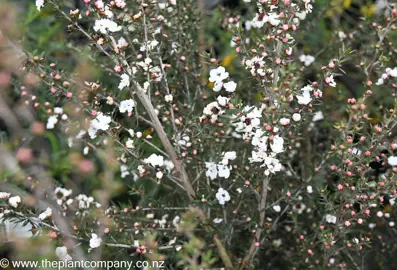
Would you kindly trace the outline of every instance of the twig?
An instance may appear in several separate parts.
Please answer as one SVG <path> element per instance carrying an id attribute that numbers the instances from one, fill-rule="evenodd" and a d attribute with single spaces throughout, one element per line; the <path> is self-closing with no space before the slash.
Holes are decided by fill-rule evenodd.
<path id="1" fill-rule="evenodd" d="M 228 255 L 226 250 L 223 245 L 221 241 L 215 236 L 214 239 L 214 241 L 218 249 L 218 251 L 222 261 L 227 269 L 233 269 L 233 266 L 231 261 Z"/>
<path id="2" fill-rule="evenodd" d="M 263 181 L 262 183 L 262 187 L 261 198 L 259 208 L 259 226 L 256 231 L 255 236 L 247 254 L 244 259 L 240 269 L 245 269 L 250 263 L 253 258 L 253 254 L 256 249 L 257 248 L 255 244 L 259 241 L 263 230 L 264 221 L 265 219 L 267 194 L 268 190 L 268 186 L 270 181 L 270 177 L 266 176 Z"/>
<path id="3" fill-rule="evenodd" d="M 187 173 L 182 163 L 179 159 L 159 120 L 152 104 L 144 90 L 139 84 L 134 81 L 132 83 L 132 89 L 130 89 L 131 95 L 135 93 L 147 112 L 153 124 L 153 126 L 157 133 L 165 149 L 172 161 L 176 169 L 180 175 L 180 181 L 183 186 L 188 194 L 189 199 L 192 200 L 194 199 L 196 195 L 194 189 L 189 181 Z"/>

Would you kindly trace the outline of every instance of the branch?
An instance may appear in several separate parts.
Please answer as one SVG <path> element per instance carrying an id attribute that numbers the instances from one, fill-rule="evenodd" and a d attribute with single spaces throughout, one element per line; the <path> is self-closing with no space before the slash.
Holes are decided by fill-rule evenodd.
<path id="1" fill-rule="evenodd" d="M 262 186 L 261 198 L 259 208 L 260 213 L 259 214 L 259 227 L 256 231 L 255 237 L 254 238 L 247 255 L 245 257 L 241 266 L 240 270 L 245 269 L 250 264 L 253 257 L 254 251 L 255 251 L 257 247 L 255 246 L 256 242 L 259 242 L 263 229 L 264 222 L 265 218 L 266 202 L 267 198 L 268 186 L 270 181 L 270 177 L 267 176 L 263 181 Z"/>
<path id="2" fill-rule="evenodd" d="M 222 244 L 222 243 L 215 235 L 214 240 L 214 241 L 218 249 L 219 254 L 227 270 L 228 269 L 233 269 L 233 266 L 229 256 L 228 255 L 226 250 Z"/>
<path id="3" fill-rule="evenodd" d="M 180 161 L 177 154 L 174 149 L 163 128 L 152 104 L 148 96 L 139 84 L 134 81 L 132 83 L 132 89 L 130 89 L 131 95 L 135 93 L 149 115 L 154 128 L 156 131 L 164 147 L 165 151 L 171 159 L 176 169 L 180 175 L 180 181 L 183 186 L 188 194 L 189 199 L 192 200 L 194 199 L 196 195 L 194 189 L 189 181 L 187 173 L 183 165 L 182 161 Z"/>

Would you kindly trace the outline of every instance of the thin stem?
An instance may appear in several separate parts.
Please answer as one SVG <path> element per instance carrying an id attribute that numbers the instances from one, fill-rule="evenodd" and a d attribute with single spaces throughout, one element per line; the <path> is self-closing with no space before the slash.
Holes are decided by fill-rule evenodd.
<path id="1" fill-rule="evenodd" d="M 157 133 L 165 149 L 165 151 L 171 159 L 176 169 L 180 175 L 180 181 L 183 186 L 188 194 L 189 199 L 192 200 L 194 199 L 196 195 L 194 189 L 189 181 L 187 173 L 182 163 L 179 159 L 172 145 L 165 132 L 152 104 L 144 90 L 138 83 L 132 82 L 131 96 L 135 92 L 138 98 L 146 110 L 153 124 L 153 126 Z"/>
<path id="2" fill-rule="evenodd" d="M 268 190 L 268 186 L 270 181 L 270 177 L 266 176 L 263 181 L 262 183 L 262 187 L 261 198 L 259 206 L 259 226 L 256 231 L 255 236 L 250 247 L 248 252 L 244 259 L 240 269 L 244 269 L 248 266 L 249 266 L 254 257 L 254 253 L 257 248 L 256 243 L 260 241 L 261 236 L 265 219 L 267 194 Z"/>

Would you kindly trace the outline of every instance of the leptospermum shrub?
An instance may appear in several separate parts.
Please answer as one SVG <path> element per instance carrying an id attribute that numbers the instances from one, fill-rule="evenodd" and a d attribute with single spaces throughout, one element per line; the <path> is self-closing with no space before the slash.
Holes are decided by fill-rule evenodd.
<path id="1" fill-rule="evenodd" d="M 397 11 L 392 3 L 384 3 L 377 15 L 361 18 L 354 24 L 330 31 L 329 43 L 319 53 L 305 49 L 305 37 L 318 16 L 310 0 L 261 1 L 245 0 L 244 14 L 229 13 L 218 24 L 230 37 L 236 59 L 223 67 L 212 50 L 205 51 L 202 25 L 203 11 L 191 0 L 152 1 L 148 0 L 84 0 L 84 9 L 70 10 L 58 0 L 36 0 L 37 12 L 55 11 L 71 38 L 66 49 L 79 55 L 78 64 L 67 63 L 62 66 L 44 52 L 28 52 L 13 34 L 11 23 L 1 25 L 1 116 L 4 128 L 1 147 L 2 177 L 1 210 L 9 246 L 15 246 L 14 259 L 36 259 L 44 257 L 62 260 L 165 260 L 166 269 L 392 269 L 396 266 L 395 199 L 397 195 L 396 87 L 397 69 L 395 46 Z M 348 75 L 358 80 L 357 91 L 335 103 Z M 32 249 L 28 243 L 40 244 L 41 248 Z M 344 70 L 348 65 L 355 71 Z"/>

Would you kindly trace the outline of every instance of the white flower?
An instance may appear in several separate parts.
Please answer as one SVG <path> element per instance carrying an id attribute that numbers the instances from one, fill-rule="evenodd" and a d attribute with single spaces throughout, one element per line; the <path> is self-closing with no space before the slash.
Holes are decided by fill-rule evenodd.
<path id="1" fill-rule="evenodd" d="M 263 161 L 264 161 L 261 167 L 264 167 L 268 168 L 265 170 L 265 175 L 269 175 L 270 173 L 274 173 L 273 174 L 281 170 L 282 166 L 278 159 L 271 157 L 265 157 Z"/>
<path id="2" fill-rule="evenodd" d="M 171 94 L 167 94 L 166 96 L 165 94 L 165 101 L 171 103 L 173 100 L 173 96 Z"/>
<path id="3" fill-rule="evenodd" d="M 144 162 L 148 164 L 151 164 L 153 167 L 158 166 L 163 166 L 164 162 L 164 157 L 159 155 L 153 154 L 148 157 L 149 158 L 144 159 Z"/>
<path id="4" fill-rule="evenodd" d="M 122 74 L 121 76 L 121 80 L 118 87 L 121 91 L 124 87 L 129 87 L 130 85 L 130 79 L 128 75 L 126 74 Z"/>
<path id="5" fill-rule="evenodd" d="M 255 17 L 252 21 L 252 26 L 256 28 L 260 28 L 263 27 L 264 24 L 268 22 L 272 25 L 275 26 L 279 25 L 280 21 L 279 19 L 279 15 L 275 13 L 269 13 L 268 15 L 258 14 L 257 13 Z"/>
<path id="6" fill-rule="evenodd" d="M 307 13 L 304 11 L 300 12 L 295 12 L 295 14 L 299 20 L 305 20 Z"/>
<path id="7" fill-rule="evenodd" d="M 327 223 L 331 223 L 336 224 L 337 219 L 336 216 L 332 216 L 334 215 L 327 214 L 325 218 Z"/>
<path id="8" fill-rule="evenodd" d="M 384 84 L 384 80 L 381 76 L 381 79 L 380 77 L 376 83 L 376 85 L 383 85 Z"/>
<path id="9" fill-rule="evenodd" d="M 271 148 L 274 153 L 279 153 L 283 152 L 283 149 L 284 139 L 278 135 L 276 135 L 273 140 L 271 144 L 270 145 Z"/>
<path id="10" fill-rule="evenodd" d="M 292 119 L 296 122 L 299 122 L 301 119 L 301 114 L 297 113 L 295 113 L 292 115 Z"/>
<path id="11" fill-rule="evenodd" d="M 279 121 L 281 125 L 285 126 L 289 125 L 290 121 L 290 119 L 286 118 L 281 118 Z"/>
<path id="12" fill-rule="evenodd" d="M 361 156 L 362 151 L 358 148 L 354 147 L 352 150 L 352 154 L 355 155 L 359 156 L 360 154 Z"/>
<path id="13" fill-rule="evenodd" d="M 397 166 L 397 156 L 390 156 L 388 159 L 388 164 L 392 166 Z"/>
<path id="14" fill-rule="evenodd" d="M 391 77 L 397 77 L 397 67 L 393 68 L 395 69 L 387 68 L 386 69 L 386 70 L 378 80 L 376 83 L 376 85 L 380 85 L 384 84 L 385 80 L 389 79 Z"/>
<path id="15" fill-rule="evenodd" d="M 226 106 L 228 103 L 230 99 L 230 98 L 225 97 L 221 96 L 218 96 L 217 99 L 217 103 L 218 101 L 219 105 L 224 106 Z"/>
<path id="16" fill-rule="evenodd" d="M 39 215 L 39 219 L 42 220 L 44 220 L 52 215 L 52 210 L 49 206 L 44 212 Z"/>
<path id="17" fill-rule="evenodd" d="M 332 87 L 336 87 L 336 82 L 334 80 L 333 75 L 330 76 L 325 78 L 326 83 L 330 86 Z"/>
<path id="18" fill-rule="evenodd" d="M 263 57 L 256 56 L 252 58 L 245 61 L 246 69 L 250 69 L 251 74 L 252 76 L 256 76 L 257 74 L 262 75 L 266 75 L 266 72 L 264 72 L 265 64 L 264 60 L 263 62 Z"/>
<path id="19" fill-rule="evenodd" d="M 158 3 L 159 8 L 161 9 L 165 9 L 167 7 L 167 3 Z"/>
<path id="20" fill-rule="evenodd" d="M 9 193 L 4 192 L 0 192 L 0 199 L 4 200 L 7 199 L 8 199 L 11 194 Z"/>
<path id="21" fill-rule="evenodd" d="M 393 77 L 397 77 L 397 67 L 396 67 L 392 69 L 390 68 L 386 68 L 386 72 L 389 76 Z"/>
<path id="22" fill-rule="evenodd" d="M 120 8 L 124 8 L 126 4 L 124 0 L 115 0 L 115 5 Z"/>
<path id="23" fill-rule="evenodd" d="M 296 95 L 297 99 L 298 99 L 298 103 L 302 105 L 306 105 L 310 103 L 312 99 L 310 96 L 310 92 L 314 89 L 309 85 L 308 85 L 301 89 L 301 95 Z"/>
<path id="24" fill-rule="evenodd" d="M 213 222 L 216 224 L 218 224 L 224 221 L 223 220 L 222 218 L 215 218 L 214 220 L 213 218 Z"/>
<path id="25" fill-rule="evenodd" d="M 91 125 L 94 126 L 92 127 L 98 130 L 102 130 L 104 131 L 109 129 L 109 125 L 111 121 L 111 117 L 103 114 L 98 114 L 96 118 L 91 121 Z"/>
<path id="26" fill-rule="evenodd" d="M 313 190 L 312 186 L 307 186 L 307 188 L 306 188 L 308 193 L 312 193 L 313 191 Z"/>
<path id="27" fill-rule="evenodd" d="M 102 0 L 97 0 L 95 3 L 95 7 L 100 10 L 102 11 L 104 8 L 104 4 Z"/>
<path id="28" fill-rule="evenodd" d="M 72 257 L 68 254 L 67 250 L 68 249 L 64 246 L 60 247 L 57 247 L 55 251 L 56 255 L 59 259 L 59 260 L 64 261 L 71 261 L 72 259 Z"/>
<path id="29" fill-rule="evenodd" d="M 216 194 L 216 198 L 218 199 L 219 203 L 219 204 L 223 205 L 226 203 L 224 202 L 230 201 L 230 196 L 228 192 L 222 188 L 219 188 L 217 193 Z"/>
<path id="30" fill-rule="evenodd" d="M 218 83 L 223 81 L 224 80 L 229 77 L 229 73 L 227 72 L 226 71 L 224 67 L 220 66 L 219 67 L 210 71 L 210 76 L 209 81 L 212 82 L 218 82 Z"/>
<path id="31" fill-rule="evenodd" d="M 345 39 L 347 36 L 344 32 L 340 31 L 338 32 L 338 36 L 340 39 L 341 40 Z"/>
<path id="32" fill-rule="evenodd" d="M 43 6 L 44 8 L 44 0 L 36 0 L 36 6 L 39 11 L 40 11 Z"/>
<path id="33" fill-rule="evenodd" d="M 223 154 L 222 164 L 224 165 L 227 165 L 229 161 L 229 160 L 233 160 L 236 159 L 237 156 L 235 151 L 230 151 Z"/>
<path id="34" fill-rule="evenodd" d="M 173 226 L 177 228 L 179 227 L 180 221 L 180 217 L 179 216 L 175 216 L 172 222 Z"/>
<path id="35" fill-rule="evenodd" d="M 120 103 L 119 109 L 121 113 L 125 113 L 127 111 L 129 113 L 131 113 L 135 105 L 135 101 L 131 99 L 126 100 L 122 101 Z"/>
<path id="36" fill-rule="evenodd" d="M 176 1 L 177 0 L 170 0 L 170 4 L 175 6 L 177 4 Z"/>
<path id="37" fill-rule="evenodd" d="M 228 177 L 229 179 L 230 173 L 230 168 L 227 166 L 222 164 L 218 164 L 217 167 L 219 177 L 222 177 L 227 179 Z"/>
<path id="38" fill-rule="evenodd" d="M 311 4 L 310 3 L 311 0 L 303 0 L 303 1 L 305 4 L 306 11 L 307 13 L 311 13 L 312 12 L 312 8 L 313 8 Z"/>
<path id="39" fill-rule="evenodd" d="M 217 165 L 213 162 L 205 162 L 206 167 L 207 171 L 206 172 L 206 176 L 210 178 L 212 180 L 216 179 L 218 174 L 217 167 Z"/>
<path id="40" fill-rule="evenodd" d="M 140 51 L 144 52 L 145 51 L 149 51 L 154 49 L 159 43 L 157 40 L 151 40 L 153 41 L 148 41 L 146 44 L 146 42 L 140 47 Z"/>
<path id="41" fill-rule="evenodd" d="M 203 113 L 204 115 L 211 116 L 212 121 L 213 120 L 217 120 L 218 116 L 218 115 L 222 115 L 225 112 L 221 108 L 217 101 L 215 101 L 210 103 L 204 108 Z"/>
<path id="42" fill-rule="evenodd" d="M 90 240 L 90 247 L 92 248 L 96 248 L 100 246 L 102 241 L 102 240 L 100 237 L 99 239 L 97 235 L 93 233 L 92 236 L 92 238 Z"/>
<path id="43" fill-rule="evenodd" d="M 105 16 L 110 19 L 112 19 L 114 16 L 113 12 L 110 10 L 109 6 L 106 6 L 104 12 Z M 95 2 L 98 3 L 98 2 L 99 1 Z M 103 8 L 100 9 L 103 10 Z"/>
<path id="44" fill-rule="evenodd" d="M 96 32 L 102 32 L 100 33 L 105 34 L 108 32 L 106 31 L 115 32 L 119 31 L 123 28 L 122 27 L 117 25 L 117 23 L 111 20 L 107 19 L 100 19 L 95 21 L 95 24 L 93 28 Z"/>
<path id="45" fill-rule="evenodd" d="M 139 173 L 140 175 L 141 173 L 141 175 L 145 173 L 145 171 L 146 171 L 142 165 L 139 165 L 137 168 L 137 169 Z"/>
<path id="46" fill-rule="evenodd" d="M 56 195 L 61 194 L 62 194 L 62 199 L 66 199 L 65 198 L 70 196 L 72 193 L 72 189 L 68 190 L 60 187 L 57 187 L 54 192 Z"/>
<path id="47" fill-rule="evenodd" d="M 315 61 L 315 57 L 314 57 L 310 55 L 301 55 L 299 58 L 300 61 L 304 63 L 305 66 L 309 66 Z"/>
<path id="48" fill-rule="evenodd" d="M 389 202 L 392 207 L 395 203 L 396 198 L 395 200 L 395 198 L 391 198 L 390 200 L 389 198 Z"/>
<path id="49" fill-rule="evenodd" d="M 59 107 L 55 107 L 54 109 L 54 113 L 57 114 L 63 114 L 63 108 Z"/>
<path id="50" fill-rule="evenodd" d="M 268 19 L 269 23 L 274 26 L 276 26 L 280 24 L 279 15 L 275 13 L 270 13 Z"/>
<path id="51" fill-rule="evenodd" d="M 282 243 L 282 240 L 280 239 L 276 239 L 272 241 L 272 245 L 276 248 L 280 247 Z"/>
<path id="52" fill-rule="evenodd" d="M 12 207 L 16 208 L 21 202 L 21 198 L 18 196 L 14 196 L 10 198 L 9 198 L 8 202 Z"/>
<path id="53" fill-rule="evenodd" d="M 281 210 L 281 206 L 279 205 L 276 205 L 272 206 L 272 207 L 275 212 L 280 212 Z"/>
<path id="54" fill-rule="evenodd" d="M 305 209 L 306 209 L 306 205 L 302 203 L 298 203 L 294 205 L 293 206 L 293 210 L 295 210 L 298 214 L 302 214 Z"/>
<path id="55" fill-rule="evenodd" d="M 162 179 L 163 175 L 163 172 L 159 171 L 156 173 L 156 178 L 161 179 Z"/>
<path id="56" fill-rule="evenodd" d="M 56 115 L 52 115 L 54 116 L 50 116 L 47 121 L 46 128 L 49 129 L 54 129 L 55 125 L 58 121 L 58 116 Z"/>
<path id="57" fill-rule="evenodd" d="M 134 147 L 134 141 L 132 139 L 128 139 L 126 142 L 126 147 L 130 149 L 133 149 Z"/>
<path id="58" fill-rule="evenodd" d="M 314 122 L 319 121 L 323 119 L 324 119 L 324 115 L 323 115 L 322 111 L 320 111 L 316 112 L 313 116 L 312 121 Z"/>
<path id="59" fill-rule="evenodd" d="M 218 92 L 222 89 L 223 83 L 222 81 L 217 81 L 213 83 L 215 84 L 214 85 L 213 90 L 216 92 Z"/>
<path id="60" fill-rule="evenodd" d="M 231 81 L 228 82 L 224 84 L 223 85 L 223 86 L 227 92 L 234 92 L 236 90 L 237 84 L 235 82 Z"/>
<path id="61" fill-rule="evenodd" d="M 118 39 L 117 44 L 119 47 L 124 47 L 128 46 L 128 43 L 124 37 L 122 37 Z"/>
<path id="62" fill-rule="evenodd" d="M 96 134 L 98 130 L 102 130 L 105 131 L 109 129 L 109 125 L 111 121 L 112 120 L 110 116 L 103 115 L 102 113 L 99 113 L 96 118 L 91 121 L 91 123 L 90 127 L 88 131 L 89 134 L 92 139 L 96 138 Z"/>

